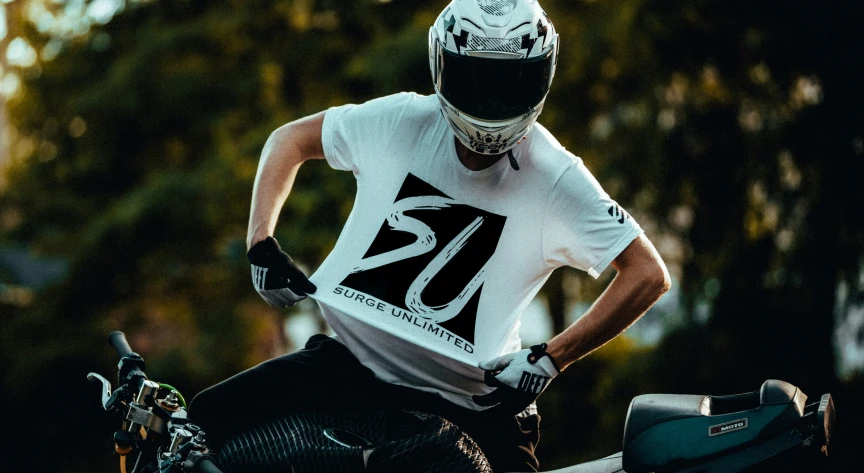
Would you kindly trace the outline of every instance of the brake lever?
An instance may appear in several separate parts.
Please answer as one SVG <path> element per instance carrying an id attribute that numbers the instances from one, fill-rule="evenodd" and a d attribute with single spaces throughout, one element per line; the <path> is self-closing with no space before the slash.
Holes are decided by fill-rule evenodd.
<path id="1" fill-rule="evenodd" d="M 103 391 L 101 395 L 101 400 L 103 409 L 108 412 L 115 412 L 123 400 L 128 400 L 131 396 L 128 390 L 127 386 L 123 385 L 112 393 L 111 390 L 111 383 L 104 377 L 96 373 L 88 373 L 87 379 L 92 382 L 97 380 L 101 382 L 103 387 Z"/>
<path id="2" fill-rule="evenodd" d="M 102 384 L 103 390 L 101 396 L 101 400 L 103 408 L 107 411 L 109 411 L 108 405 L 111 398 L 111 383 L 107 379 L 100 375 L 92 372 L 87 375 L 87 379 L 92 382 L 99 380 Z"/>

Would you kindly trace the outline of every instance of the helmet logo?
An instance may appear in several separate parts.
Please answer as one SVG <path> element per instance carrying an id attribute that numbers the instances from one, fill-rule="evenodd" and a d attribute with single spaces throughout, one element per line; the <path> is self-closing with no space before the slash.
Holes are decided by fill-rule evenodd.
<path id="1" fill-rule="evenodd" d="M 495 154 L 502 153 L 510 140 L 509 138 L 502 139 L 502 134 L 493 135 L 489 133 L 483 134 L 476 130 L 475 136 L 468 135 L 469 139 L 469 148 L 477 152 L 488 154 Z"/>

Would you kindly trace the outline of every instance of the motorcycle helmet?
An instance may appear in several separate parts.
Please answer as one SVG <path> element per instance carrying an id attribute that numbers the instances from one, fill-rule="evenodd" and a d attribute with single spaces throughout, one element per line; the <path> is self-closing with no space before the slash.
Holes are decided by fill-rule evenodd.
<path id="1" fill-rule="evenodd" d="M 492 155 L 509 151 L 528 133 L 540 114 L 554 75 L 557 60 L 559 39 L 551 22 L 536 0 L 453 0 L 440 14 L 429 32 L 429 58 L 434 87 L 443 114 L 456 137 L 468 148 L 478 153 Z M 518 168 L 510 153 L 514 168 Z"/>

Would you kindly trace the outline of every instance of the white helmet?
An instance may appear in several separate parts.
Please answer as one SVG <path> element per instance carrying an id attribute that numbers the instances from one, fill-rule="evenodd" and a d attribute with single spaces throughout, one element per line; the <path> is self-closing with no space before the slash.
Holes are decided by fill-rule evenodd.
<path id="1" fill-rule="evenodd" d="M 558 36 L 549 18 L 535 0 L 453 0 L 438 17 L 429 34 L 429 56 L 434 87 L 444 115 L 457 138 L 469 149 L 482 154 L 499 154 L 508 151 L 526 135 L 539 116 L 554 75 L 558 52 Z"/>

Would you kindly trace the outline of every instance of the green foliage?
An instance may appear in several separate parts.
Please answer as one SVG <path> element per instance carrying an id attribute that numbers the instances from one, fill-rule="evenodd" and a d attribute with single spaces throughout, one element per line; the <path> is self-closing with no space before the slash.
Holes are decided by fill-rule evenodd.
<path id="1" fill-rule="evenodd" d="M 0 305 L 0 399 L 5 405 L 39 407 L 38 416 L 12 420 L 19 437 L 51 445 L 56 455 L 31 454 L 30 471 L 106 471 L 109 424 L 94 425 L 91 435 L 67 435 L 102 418 L 95 408 L 96 390 L 83 385 L 87 370 L 111 371 L 113 362 L 102 337 L 121 325 L 150 362 L 150 373 L 179 387 L 190 398 L 197 390 L 280 351 L 281 316 L 261 303 L 249 285 L 243 238 L 259 151 L 272 130 L 288 121 L 329 107 L 405 90 L 431 93 L 426 55 L 427 29 L 445 2 L 248 1 L 131 2 L 108 23 L 77 36 L 41 34 L 21 16 L 12 19 L 36 51 L 62 43 L 60 56 L 11 71 L 24 81 L 20 92 L 6 101 L 10 161 L 0 193 L 0 244 L 26 244 L 36 251 L 68 259 L 71 269 L 65 281 L 39 293 L 32 307 L 9 309 Z M 619 340 L 574 366 L 543 395 L 544 439 L 539 454 L 549 467 L 613 452 L 619 445 L 627 401 L 646 391 L 727 392 L 752 389 L 768 376 L 801 384 L 809 394 L 837 388 L 831 342 L 837 281 L 857 278 L 864 244 L 859 208 L 862 202 L 862 39 L 854 22 L 861 7 L 772 0 L 679 2 L 547 0 L 543 3 L 563 38 L 557 75 L 541 121 L 590 166 L 612 196 L 634 212 L 682 285 L 687 322 L 652 350 Z M 277 236 L 300 262 L 315 268 L 331 249 L 353 202 L 353 176 L 328 169 L 325 163 L 307 163 L 282 214 Z M 549 290 L 561 326 L 568 290 Z M 594 299 L 603 286 L 583 279 L 582 299 Z M 856 381 L 839 391 L 850 404 L 862 384 Z M 709 323 L 701 325 L 696 316 L 700 305 L 712 308 Z M 552 278 L 560 287 L 569 278 Z"/>

